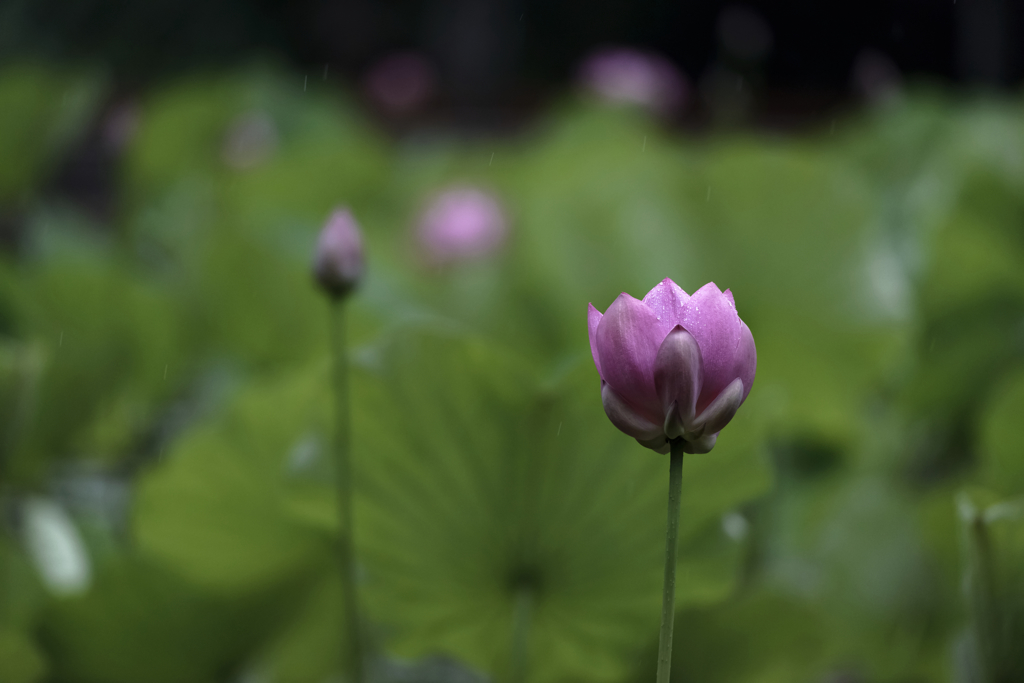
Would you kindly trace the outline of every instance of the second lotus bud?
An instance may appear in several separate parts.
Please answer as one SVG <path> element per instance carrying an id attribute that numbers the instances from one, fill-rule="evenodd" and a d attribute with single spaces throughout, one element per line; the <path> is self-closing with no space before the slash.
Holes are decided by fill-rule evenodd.
<path id="1" fill-rule="evenodd" d="M 339 298 L 348 294 L 359 284 L 365 270 L 363 243 L 359 227 L 348 208 L 340 207 L 332 213 L 320 234 L 314 256 L 313 271 L 317 283 L 333 298 Z"/>

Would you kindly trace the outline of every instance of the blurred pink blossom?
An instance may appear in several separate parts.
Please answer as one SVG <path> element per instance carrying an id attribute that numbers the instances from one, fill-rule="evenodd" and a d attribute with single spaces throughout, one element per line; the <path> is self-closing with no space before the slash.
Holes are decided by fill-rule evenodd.
<path id="1" fill-rule="evenodd" d="M 667 114 L 678 110 L 685 104 L 688 94 L 688 86 L 685 76 L 673 63 L 660 55 L 628 48 L 609 48 L 592 53 L 583 63 L 580 69 L 580 79 L 584 86 L 606 101 L 641 105 L 661 114 Z"/>
<path id="2" fill-rule="evenodd" d="M 478 258 L 492 253 L 504 242 L 507 230 L 507 222 L 500 204 L 492 194 L 473 187 L 456 187 L 445 191 L 433 199 L 421 216 L 416 231 L 417 240 L 428 262 L 435 265 L 441 265 Z"/>
<path id="3" fill-rule="evenodd" d="M 366 74 L 364 83 L 366 92 L 374 104 L 390 115 L 404 115 L 422 107 L 434 93 L 436 82 L 434 69 L 427 59 L 416 53 L 404 52 L 389 56 L 373 65 Z"/>

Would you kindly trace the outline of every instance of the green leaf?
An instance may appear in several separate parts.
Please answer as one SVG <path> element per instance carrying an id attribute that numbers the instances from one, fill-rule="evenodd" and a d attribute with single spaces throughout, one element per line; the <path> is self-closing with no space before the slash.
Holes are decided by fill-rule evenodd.
<path id="1" fill-rule="evenodd" d="M 0 73 L 0 157 L 9 161 L 0 167 L 0 206 L 26 202 L 38 188 L 47 173 L 51 171 L 59 153 L 65 150 L 93 120 L 104 90 L 100 81 L 87 76 L 56 72 L 38 67 L 24 65 L 6 67 Z"/>
<path id="2" fill-rule="evenodd" d="M 26 396 L 18 447 L 11 460 L 12 476 L 28 480 L 42 476 L 43 465 L 54 457 L 86 457 L 110 462 L 128 454 L 150 427 L 160 404 L 182 383 L 185 345 L 178 307 L 168 293 L 148 281 L 107 246 L 84 239 L 62 224 L 48 226 L 50 246 L 40 259 L 1 270 L 0 275 L 0 300 L 11 310 L 13 332 L 33 349 L 30 366 L 36 367 L 33 390 Z"/>
<path id="3" fill-rule="evenodd" d="M 47 664 L 40 650 L 25 634 L 0 627 L 0 679 L 7 683 L 35 683 L 43 679 L 47 671 Z"/>
<path id="4" fill-rule="evenodd" d="M 134 514 L 136 536 L 141 547 L 190 579 L 208 588 L 233 593 L 252 591 L 322 566 L 331 553 L 331 542 L 318 525 L 302 518 L 320 511 L 306 512 L 321 486 L 309 484 L 307 467 L 323 466 L 326 450 L 325 425 L 329 406 L 325 371 L 302 373 L 283 382 L 257 384 L 241 395 L 225 414 L 184 434 L 167 452 L 165 460 L 145 474 L 140 482 Z"/>
<path id="5" fill-rule="evenodd" d="M 531 679 L 541 681 L 571 678 L 609 681 L 621 676 L 658 622 L 667 498 L 667 459 L 643 448 L 611 426 L 601 408 L 596 371 L 582 362 L 545 386 L 515 357 L 477 341 L 406 333 L 375 358 L 368 371 L 357 374 L 354 386 L 355 442 L 361 504 L 357 511 L 357 544 L 367 568 L 366 598 L 373 617 L 392 633 L 395 652 L 407 657 L 446 652 L 502 679 L 508 675 L 514 630 L 527 629 Z M 706 456 L 693 456 L 684 468 L 681 558 L 699 558 L 681 565 L 679 605 L 721 598 L 734 571 L 737 552 L 722 552 L 721 514 L 766 489 L 770 479 L 756 451 L 724 448 Z M 515 613 L 525 598 L 530 606 L 528 624 L 515 624 Z"/>
<path id="6" fill-rule="evenodd" d="M 981 410 L 980 431 L 980 445 L 981 461 L 977 476 L 978 481 L 985 486 L 1009 496 L 1024 494 L 1024 458 L 1021 453 L 1024 448 L 1024 422 L 1021 418 L 1024 413 L 1024 371 L 1019 369 L 1003 379 Z"/>
<path id="7" fill-rule="evenodd" d="M 101 681 L 108 683 L 136 683 L 143 680 L 155 683 L 213 683 L 238 666 L 267 635 L 272 624 L 288 615 L 293 596 L 279 590 L 245 601 L 217 599 L 206 596 L 157 565 L 135 558 L 127 557 L 107 566 L 88 594 L 58 602 L 47 611 L 41 627 L 56 679 L 73 683 Z"/>
<path id="8" fill-rule="evenodd" d="M 342 619 L 342 589 L 338 573 L 331 572 L 317 581 L 303 598 L 294 618 L 283 627 L 255 657 L 249 668 L 279 683 L 313 683 L 326 680 L 339 671 L 343 671 L 341 655 L 348 651 Z"/>

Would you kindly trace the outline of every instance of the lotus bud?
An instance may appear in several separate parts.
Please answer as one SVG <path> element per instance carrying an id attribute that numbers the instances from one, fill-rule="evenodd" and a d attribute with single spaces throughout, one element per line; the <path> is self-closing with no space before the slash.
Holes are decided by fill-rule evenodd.
<path id="1" fill-rule="evenodd" d="M 503 211 L 496 198 L 488 192 L 473 187 L 462 187 L 447 190 L 436 197 L 425 210 L 417 226 L 416 237 L 427 261 L 434 265 L 443 265 L 483 257 L 495 251 L 505 240 L 507 224 Z"/>
<path id="2" fill-rule="evenodd" d="M 335 210 L 331 215 L 320 234 L 313 262 L 313 274 L 318 284 L 333 298 L 341 298 L 348 294 L 359 284 L 364 272 L 364 256 L 361 232 L 353 216 L 347 208 L 342 207 Z"/>
<path id="3" fill-rule="evenodd" d="M 658 453 L 668 453 L 671 440 L 682 439 L 685 453 L 704 453 L 713 449 L 720 431 L 728 424 L 751 390 L 756 370 L 756 351 L 751 331 L 738 315 L 731 291 L 721 292 L 713 282 L 705 285 L 691 297 L 667 277 L 639 301 L 623 292 L 602 315 L 591 303 L 589 307 L 588 324 L 591 350 L 601 381 L 602 402 L 609 418 L 616 427 Z"/>

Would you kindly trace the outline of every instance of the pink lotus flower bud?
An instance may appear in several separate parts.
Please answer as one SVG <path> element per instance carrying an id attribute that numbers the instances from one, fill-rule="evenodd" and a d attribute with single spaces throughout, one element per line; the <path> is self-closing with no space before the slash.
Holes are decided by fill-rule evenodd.
<path id="1" fill-rule="evenodd" d="M 496 250 L 504 241 L 507 228 L 505 216 L 496 198 L 487 192 L 471 187 L 449 189 L 433 199 L 423 214 L 417 228 L 417 239 L 431 265 L 441 265 L 482 257 Z"/>
<path id="2" fill-rule="evenodd" d="M 625 48 L 613 48 L 599 51 L 586 58 L 580 70 L 580 80 L 588 88 L 604 100 L 615 103 L 637 104 L 661 114 L 668 114 L 680 108 L 685 102 L 688 92 L 686 80 L 678 68 L 668 60 L 656 54 Z"/>
<path id="3" fill-rule="evenodd" d="M 320 286 L 332 297 L 339 298 L 349 293 L 361 280 L 364 270 L 364 254 L 360 230 L 350 211 L 344 207 L 334 210 L 320 234 L 314 257 L 313 268 L 314 277 Z"/>
<path id="4" fill-rule="evenodd" d="M 738 316 L 731 291 L 721 292 L 713 282 L 705 285 L 691 297 L 668 277 L 639 301 L 623 292 L 602 315 L 591 303 L 588 315 L 589 338 L 594 361 L 601 379 L 602 402 L 612 424 L 645 446 L 663 454 L 669 452 L 669 440 L 684 439 L 684 453 L 706 453 L 714 447 L 719 431 L 730 421 L 751 390 L 756 370 L 756 350 L 751 332 Z"/>

